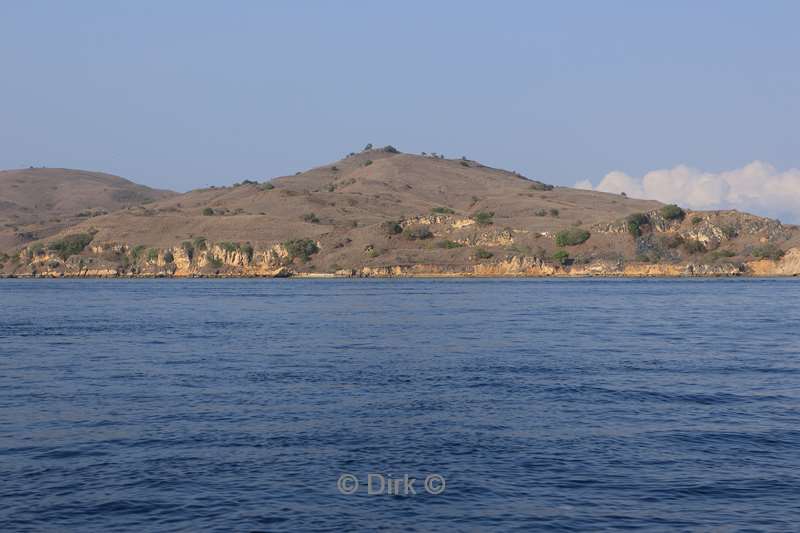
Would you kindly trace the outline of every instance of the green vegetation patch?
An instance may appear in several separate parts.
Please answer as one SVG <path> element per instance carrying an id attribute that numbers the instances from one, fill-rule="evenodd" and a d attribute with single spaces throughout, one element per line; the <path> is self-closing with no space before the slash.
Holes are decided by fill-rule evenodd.
<path id="1" fill-rule="evenodd" d="M 403 229 L 401 225 L 396 221 L 384 221 L 380 226 L 383 233 L 390 236 L 395 235 L 402 233 Z"/>
<path id="2" fill-rule="evenodd" d="M 92 240 L 93 236 L 88 233 L 80 233 L 78 234 L 68 235 L 59 240 L 49 244 L 49 250 L 54 252 L 64 260 L 73 255 L 80 254 Z"/>
<path id="3" fill-rule="evenodd" d="M 724 250 L 716 250 L 710 253 L 708 257 L 709 261 L 715 262 L 721 259 L 726 258 L 730 258 L 736 256 L 736 252 L 729 250 L 722 249 Z"/>
<path id="4" fill-rule="evenodd" d="M 475 255 L 479 259 L 489 259 L 493 257 L 494 255 L 493 253 L 486 250 L 482 248 L 478 248 Z"/>
<path id="5" fill-rule="evenodd" d="M 425 226 L 419 226 L 417 227 L 408 227 L 403 231 L 403 235 L 410 240 L 422 240 L 427 239 L 432 237 L 433 235 L 429 228 Z"/>
<path id="6" fill-rule="evenodd" d="M 448 240 L 443 240 L 436 243 L 436 248 L 450 249 L 454 249 L 463 247 L 464 245 L 460 243 L 454 241 Z"/>
<path id="7" fill-rule="evenodd" d="M 755 247 L 751 252 L 752 256 L 759 259 L 766 259 L 777 260 L 783 257 L 785 254 L 784 250 L 775 245 L 770 243 Z"/>
<path id="8" fill-rule="evenodd" d="M 554 189 L 554 186 L 549 184 L 544 183 L 539 181 L 533 181 L 533 182 L 530 187 L 532 189 L 538 191 L 550 191 Z"/>
<path id="9" fill-rule="evenodd" d="M 215 214 L 213 209 L 209 207 L 207 207 L 202 210 L 202 215 L 205 216 L 212 216 Z"/>
<path id="10" fill-rule="evenodd" d="M 302 220 L 309 223 L 315 223 L 315 224 L 320 222 L 320 220 L 313 212 L 311 213 L 307 213 L 302 216 Z"/>
<path id="11" fill-rule="evenodd" d="M 216 244 L 227 253 L 234 253 L 240 249 L 239 243 L 224 241 Z"/>
<path id="12" fill-rule="evenodd" d="M 190 262 L 194 259 L 195 248 L 191 241 L 184 241 L 181 243 L 181 247 L 186 254 Z"/>
<path id="13" fill-rule="evenodd" d="M 482 225 L 489 225 L 493 224 L 493 218 L 495 214 L 494 212 L 480 211 L 473 214 L 472 218 L 477 224 Z"/>
<path id="14" fill-rule="evenodd" d="M 284 242 L 283 244 L 287 251 L 290 260 L 297 258 L 301 259 L 303 262 L 307 262 L 311 256 L 318 252 L 319 248 L 314 240 L 308 239 L 297 239 Z"/>
<path id="15" fill-rule="evenodd" d="M 684 240 L 683 244 L 683 248 L 687 253 L 692 254 L 700 253 L 704 253 L 708 250 L 702 241 L 696 240 L 691 239 L 689 240 Z"/>
<path id="16" fill-rule="evenodd" d="M 566 246 L 573 246 L 581 244 L 588 240 L 591 235 L 589 231 L 581 228 L 574 227 L 558 232 L 556 235 L 555 241 L 557 245 L 561 247 Z"/>
<path id="17" fill-rule="evenodd" d="M 436 214 L 453 214 L 456 212 L 452 209 L 447 207 L 435 207 L 431 209 L 431 213 Z"/>
<path id="18" fill-rule="evenodd" d="M 252 262 L 254 254 L 254 248 L 249 242 L 247 243 L 246 243 L 240 247 L 241 252 L 244 254 L 248 261 L 248 262 Z"/>
<path id="19" fill-rule="evenodd" d="M 566 265 L 569 261 L 569 253 L 564 250 L 558 250 L 552 256 L 554 260 L 562 265 Z"/>
<path id="20" fill-rule="evenodd" d="M 143 257 L 146 247 L 143 245 L 138 245 L 131 249 L 131 256 L 134 261 L 136 261 L 142 257 Z"/>
<path id="21" fill-rule="evenodd" d="M 628 216 L 626 220 L 626 226 L 628 231 L 632 236 L 637 237 L 641 236 L 642 232 L 642 228 L 650 224 L 650 220 L 647 214 L 643 213 L 635 213 Z"/>
<path id="22" fill-rule="evenodd" d="M 684 210 L 675 204 L 670 204 L 661 208 L 660 211 L 661 216 L 668 220 L 682 220 L 685 218 L 686 214 Z"/>

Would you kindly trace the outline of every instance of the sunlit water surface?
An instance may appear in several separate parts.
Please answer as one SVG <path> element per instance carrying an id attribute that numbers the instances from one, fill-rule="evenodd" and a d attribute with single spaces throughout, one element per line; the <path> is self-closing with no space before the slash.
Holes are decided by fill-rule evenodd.
<path id="1" fill-rule="evenodd" d="M 800 283 L 796 280 L 736 280 L 227 280 L 211 281 L 1 280 L 0 291 L 0 531 L 339 531 L 376 529 L 502 531 L 614 529 L 685 530 L 728 528 L 794 531 L 800 521 Z M 369 473 L 423 479 L 432 472 L 447 479 L 444 493 L 431 496 L 417 483 L 417 496 L 368 495 L 364 484 Z M 336 483 L 342 473 L 353 473 L 362 483 L 355 495 L 340 494 Z"/>

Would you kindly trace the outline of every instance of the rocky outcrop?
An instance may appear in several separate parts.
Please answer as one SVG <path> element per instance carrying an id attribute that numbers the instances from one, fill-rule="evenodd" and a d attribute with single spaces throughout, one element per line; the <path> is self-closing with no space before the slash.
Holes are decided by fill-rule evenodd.
<path id="1" fill-rule="evenodd" d="M 748 272 L 752 275 L 765 277 L 772 276 L 800 276 L 800 249 L 796 248 L 792 248 L 778 261 L 766 259 L 747 263 Z"/>

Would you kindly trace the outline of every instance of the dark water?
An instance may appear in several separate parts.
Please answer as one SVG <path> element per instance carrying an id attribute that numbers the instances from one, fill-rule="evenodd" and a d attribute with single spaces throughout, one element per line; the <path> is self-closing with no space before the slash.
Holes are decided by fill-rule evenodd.
<path id="1" fill-rule="evenodd" d="M 340 531 L 379 529 L 503 531 L 615 529 L 678 530 L 796 530 L 800 521 L 800 280 L 410 280 L 36 281 L 0 281 L 0 531 Z M 418 478 L 415 496 L 368 495 L 364 484 L 369 473 Z M 362 483 L 355 495 L 340 494 L 336 481 L 343 472 L 356 475 Z M 444 493 L 429 495 L 420 484 L 431 473 L 447 479 Z"/>

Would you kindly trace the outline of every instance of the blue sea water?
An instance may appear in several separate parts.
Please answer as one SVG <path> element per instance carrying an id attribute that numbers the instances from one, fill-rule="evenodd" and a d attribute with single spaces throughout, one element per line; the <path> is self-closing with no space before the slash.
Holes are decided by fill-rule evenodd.
<path id="1" fill-rule="evenodd" d="M 0 531 L 346 531 L 379 529 L 428 531 L 647 530 L 798 530 L 800 509 L 800 283 L 796 280 L 522 280 L 0 280 Z M 368 475 L 388 479 L 417 478 L 416 495 L 367 494 Z M 432 495 L 421 485 L 430 473 L 445 478 L 445 491 Z M 343 474 L 353 474 L 360 484 L 352 496 L 341 492 L 336 483 Z"/>

